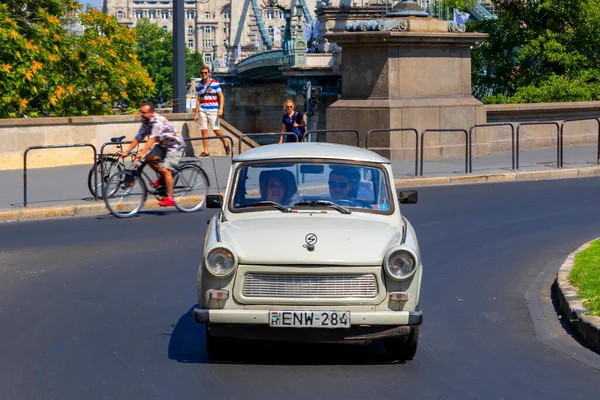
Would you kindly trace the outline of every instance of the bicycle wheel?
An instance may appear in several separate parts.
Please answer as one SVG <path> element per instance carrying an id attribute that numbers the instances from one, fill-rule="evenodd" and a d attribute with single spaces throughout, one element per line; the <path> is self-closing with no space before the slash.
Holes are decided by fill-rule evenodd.
<path id="1" fill-rule="evenodd" d="M 208 193 L 209 183 L 206 173 L 197 165 L 189 164 L 177 168 L 173 184 L 173 198 L 177 209 L 182 212 L 194 212 L 201 208 L 204 204 Z"/>
<path id="2" fill-rule="evenodd" d="M 142 208 L 146 198 L 146 193 L 145 186 L 141 178 L 135 172 L 128 170 L 122 170 L 110 176 L 104 187 L 104 200 L 107 208 L 115 217 L 124 218 L 130 217 L 134 215 Z"/>
<path id="3" fill-rule="evenodd" d="M 105 158 L 103 162 L 97 161 L 95 165 L 91 168 L 88 174 L 88 178 L 87 182 L 88 186 L 88 189 L 92 195 L 97 194 L 98 199 L 101 199 L 103 195 L 102 187 L 107 181 L 109 176 L 123 169 L 118 159 L 110 158 Z M 104 179 L 102 179 L 101 170 L 101 164 L 104 163 Z M 98 184 L 94 185 L 94 174 L 97 170 L 97 183 Z"/>
<path id="4" fill-rule="evenodd" d="M 146 164 L 143 168 L 141 172 L 141 177 L 144 182 L 147 192 L 153 195 L 157 194 L 156 193 L 156 189 L 152 186 L 155 181 L 160 177 L 160 175 L 154 171 L 151 167 Z"/>

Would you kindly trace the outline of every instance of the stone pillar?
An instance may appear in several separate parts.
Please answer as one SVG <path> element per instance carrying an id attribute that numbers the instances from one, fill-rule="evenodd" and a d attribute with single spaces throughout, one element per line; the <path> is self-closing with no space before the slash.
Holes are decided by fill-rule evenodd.
<path id="1" fill-rule="evenodd" d="M 420 133 L 425 129 L 462 128 L 467 130 L 472 125 L 486 122 L 485 106 L 471 95 L 471 46 L 485 39 L 487 35 L 480 33 L 449 32 L 449 27 L 457 29 L 446 21 L 412 16 L 401 19 L 357 22 L 348 25 L 347 31 L 327 34 L 325 38 L 342 46 L 342 96 L 327 109 L 327 129 L 358 129 L 361 139 L 360 145 L 364 147 L 366 133 L 372 129 L 415 128 Z M 392 160 L 414 160 L 414 134 L 373 134 L 369 141 L 369 147 Z M 425 158 L 459 157 L 464 155 L 465 143 L 464 134 L 432 133 L 425 137 Z M 331 142 L 354 144 L 352 136 L 329 133 L 327 140 Z M 485 138 L 479 136 L 478 140 L 485 142 Z"/>

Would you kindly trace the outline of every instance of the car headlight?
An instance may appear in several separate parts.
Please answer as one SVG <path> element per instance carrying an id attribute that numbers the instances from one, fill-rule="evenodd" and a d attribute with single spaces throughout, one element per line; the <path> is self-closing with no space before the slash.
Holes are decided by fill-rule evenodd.
<path id="1" fill-rule="evenodd" d="M 237 260 L 233 253 L 228 249 L 224 247 L 216 247 L 208 252 L 208 254 L 205 258 L 205 263 L 209 272 L 215 276 L 221 278 L 228 276 L 233 272 L 237 264 Z"/>
<path id="2" fill-rule="evenodd" d="M 393 279 L 400 280 L 408 278 L 414 271 L 417 265 L 416 255 L 406 249 L 399 248 L 389 250 L 384 260 L 384 267 L 388 275 Z"/>

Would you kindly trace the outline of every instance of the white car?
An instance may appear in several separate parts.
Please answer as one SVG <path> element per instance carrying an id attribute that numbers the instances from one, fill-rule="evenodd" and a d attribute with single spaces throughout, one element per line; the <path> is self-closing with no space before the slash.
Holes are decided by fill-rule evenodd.
<path id="1" fill-rule="evenodd" d="M 417 203 L 417 191 L 396 192 L 390 162 L 376 153 L 355 147 L 322 143 L 287 143 L 254 148 L 234 158 L 225 195 L 207 195 L 207 207 L 221 209 L 209 222 L 203 256 L 198 275 L 198 307 L 194 311 L 196 322 L 206 324 L 208 354 L 213 360 L 223 357 L 228 350 L 231 338 L 334 342 L 343 341 L 367 343 L 375 339 L 383 339 L 386 351 L 395 359 L 412 359 L 416 351 L 422 315 L 419 305 L 422 266 L 418 242 L 413 227 L 401 213 L 400 204 Z"/>

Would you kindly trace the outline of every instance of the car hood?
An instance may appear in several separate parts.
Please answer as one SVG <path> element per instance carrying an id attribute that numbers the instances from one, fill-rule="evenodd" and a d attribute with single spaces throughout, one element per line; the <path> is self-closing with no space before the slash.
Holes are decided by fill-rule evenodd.
<path id="1" fill-rule="evenodd" d="M 222 241 L 232 246 L 237 255 L 240 264 L 285 264 L 336 265 L 340 264 L 355 265 L 380 265 L 385 254 L 391 246 L 400 243 L 403 229 L 402 220 L 396 216 L 386 216 L 355 213 L 347 215 L 297 213 L 272 216 L 257 216 L 235 221 L 230 221 L 219 224 Z M 306 236 L 312 233 L 317 237 L 313 252 L 307 249 Z"/>

